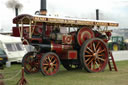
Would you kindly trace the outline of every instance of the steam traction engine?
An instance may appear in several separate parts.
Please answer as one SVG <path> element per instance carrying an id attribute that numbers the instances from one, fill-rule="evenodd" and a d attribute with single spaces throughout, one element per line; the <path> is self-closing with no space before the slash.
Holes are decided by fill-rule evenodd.
<path id="1" fill-rule="evenodd" d="M 20 36 L 24 44 L 28 44 L 34 46 L 35 48 L 34 52 L 29 52 L 23 57 L 22 64 L 24 68 L 26 73 L 35 73 L 41 70 L 42 74 L 47 75 L 52 75 L 56 74 L 59 70 L 59 69 L 61 62 L 63 66 L 68 70 L 80 69 L 84 68 L 87 72 L 99 72 L 104 70 L 108 62 L 108 58 L 109 54 L 108 53 L 108 49 L 106 45 L 111 35 L 111 31 L 107 29 L 109 26 L 116 27 L 118 26 L 118 23 L 114 22 L 103 21 L 97 20 L 76 19 L 72 18 L 64 18 L 41 16 L 33 16 L 24 14 L 18 16 L 13 19 L 13 23 L 18 25 L 18 27 L 13 27 L 13 36 L 17 36 L 18 37 Z"/>

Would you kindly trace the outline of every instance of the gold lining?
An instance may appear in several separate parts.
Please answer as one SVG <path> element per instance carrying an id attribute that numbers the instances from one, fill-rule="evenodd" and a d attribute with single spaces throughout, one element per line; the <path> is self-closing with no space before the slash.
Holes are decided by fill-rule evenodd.
<path id="1" fill-rule="evenodd" d="M 53 51 L 53 43 L 51 41 L 51 51 Z"/>
<path id="2" fill-rule="evenodd" d="M 112 26 L 117 27 L 118 25 L 118 23 L 109 22 L 105 22 L 104 20 L 104 22 L 100 21 L 101 22 L 97 21 L 91 20 L 93 21 L 89 20 L 86 20 L 82 19 L 84 20 L 70 19 L 66 19 L 56 18 L 42 17 L 33 17 L 34 21 L 41 22 L 45 22 L 52 23 L 56 24 L 55 23 L 69 25 L 69 24 L 72 25 L 90 25 L 103 26 Z"/>

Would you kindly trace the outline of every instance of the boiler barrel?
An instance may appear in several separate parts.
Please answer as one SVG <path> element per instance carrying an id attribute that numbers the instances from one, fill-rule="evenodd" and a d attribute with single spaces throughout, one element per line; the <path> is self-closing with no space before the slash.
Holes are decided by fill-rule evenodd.
<path id="1" fill-rule="evenodd" d="M 72 45 L 65 45 L 50 43 L 52 44 L 41 44 L 37 45 L 42 49 L 40 50 L 48 51 L 52 51 L 61 52 L 67 50 L 73 49 Z M 36 44 L 35 46 L 37 46 Z"/>

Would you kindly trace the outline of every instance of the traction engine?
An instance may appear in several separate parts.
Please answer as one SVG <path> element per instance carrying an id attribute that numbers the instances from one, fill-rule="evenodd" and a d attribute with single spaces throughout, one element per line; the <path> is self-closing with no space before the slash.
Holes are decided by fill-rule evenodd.
<path id="1" fill-rule="evenodd" d="M 34 16 L 23 14 L 14 18 L 13 21 L 14 24 L 18 24 L 18 27 L 13 27 L 13 36 L 21 37 L 21 39 L 23 42 L 23 44 L 31 45 L 35 47 L 34 51 L 30 52 L 29 52 L 23 57 L 22 64 L 26 73 L 35 73 L 41 71 L 43 75 L 47 75 L 48 76 L 56 74 L 59 70 L 61 64 L 63 65 L 65 69 L 70 70 L 80 69 L 84 68 L 87 72 L 100 72 L 104 70 L 108 62 L 108 58 L 109 54 L 108 53 L 107 42 L 110 38 L 111 34 L 111 30 L 108 30 L 108 26 L 117 27 L 119 23 L 113 22 L 104 21 L 96 20 L 76 19 L 72 18 L 60 18 L 56 17 L 56 18 L 44 16 Z"/>

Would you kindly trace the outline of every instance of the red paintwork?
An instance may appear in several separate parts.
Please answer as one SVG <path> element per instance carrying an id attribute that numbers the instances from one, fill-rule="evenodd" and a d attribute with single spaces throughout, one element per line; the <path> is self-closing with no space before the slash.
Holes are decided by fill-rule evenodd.
<path id="1" fill-rule="evenodd" d="M 21 28 L 19 27 L 13 27 L 13 35 L 11 36 L 20 37 L 20 35 L 19 28 L 21 31 Z M 28 38 L 28 34 L 29 32 L 28 28 L 30 28 L 28 26 L 24 26 L 23 29 L 23 36 L 24 38 Z"/>
<path id="2" fill-rule="evenodd" d="M 106 44 L 108 41 L 107 39 L 103 39 L 103 40 Z"/>
<path id="3" fill-rule="evenodd" d="M 30 40 L 28 41 L 33 43 L 35 42 L 36 43 L 42 43 L 42 38 L 32 38 L 27 40 Z"/>
<path id="4" fill-rule="evenodd" d="M 42 26 L 40 25 L 33 26 L 31 27 L 32 29 L 31 30 L 32 31 L 32 38 L 31 39 L 29 38 L 29 26 L 25 26 L 23 27 L 23 37 L 24 37 L 24 39 L 28 40 L 29 42 L 32 42 L 35 41 L 40 43 L 42 42 L 42 37 L 40 35 L 42 35 Z M 20 32 L 19 32 L 19 29 L 22 29 L 18 27 L 13 27 L 13 33 L 12 33 L 12 36 L 15 36 L 15 37 L 20 37 Z M 51 32 L 52 32 L 52 26 L 47 26 L 45 34 L 47 37 L 49 37 Z M 34 29 L 34 30 L 33 30 Z"/>
<path id="5" fill-rule="evenodd" d="M 81 46 L 85 40 L 92 38 L 94 38 L 94 32 L 89 28 L 84 28 L 86 27 L 82 28 L 78 31 L 77 38 L 78 44 Z"/>
<path id="6" fill-rule="evenodd" d="M 13 19 L 13 23 L 16 24 L 19 22 L 20 22 L 21 19 L 26 16 L 32 19 L 33 17 L 31 15 L 27 14 L 22 14 L 17 16 Z"/>
<path id="7" fill-rule="evenodd" d="M 111 32 L 106 32 L 106 34 L 109 38 L 112 34 Z"/>
<path id="8" fill-rule="evenodd" d="M 64 35 L 63 38 L 62 42 L 65 44 L 72 44 L 72 36 L 70 35 Z"/>
<path id="9" fill-rule="evenodd" d="M 77 51 L 75 50 L 69 50 L 68 53 L 68 59 L 77 59 Z"/>
<path id="10" fill-rule="evenodd" d="M 62 60 L 65 59 L 71 60 L 72 59 L 77 59 L 78 58 L 77 54 L 77 50 L 67 50 L 63 51 L 60 55 L 60 57 Z"/>
<path id="11" fill-rule="evenodd" d="M 53 28 L 52 26 L 47 26 L 45 34 L 48 38 L 49 37 L 51 32 L 52 32 Z"/>
<path id="12" fill-rule="evenodd" d="M 52 42 L 51 45 L 51 51 L 56 51 L 56 53 L 60 54 L 64 51 L 71 49 L 73 49 L 72 45 L 66 45 L 56 44 Z"/>
<path id="13" fill-rule="evenodd" d="M 19 37 L 20 37 L 20 35 L 18 27 L 13 27 L 12 30 L 13 34 L 12 32 L 12 36 Z"/>

